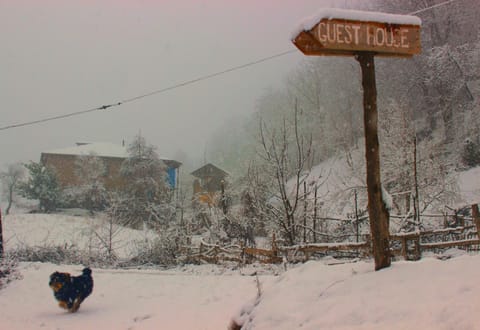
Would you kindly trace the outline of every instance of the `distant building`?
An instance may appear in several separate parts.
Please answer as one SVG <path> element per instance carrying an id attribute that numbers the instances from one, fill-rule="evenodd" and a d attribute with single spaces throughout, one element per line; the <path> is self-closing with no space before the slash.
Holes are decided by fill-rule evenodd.
<path id="1" fill-rule="evenodd" d="M 76 175 L 76 163 L 78 157 L 94 155 L 104 162 L 106 169 L 104 176 L 104 185 L 107 190 L 113 190 L 121 186 L 123 183 L 120 173 L 120 169 L 123 162 L 129 156 L 125 146 L 108 143 L 77 143 L 76 146 L 48 151 L 41 153 L 41 163 L 55 172 L 59 183 L 62 188 L 72 187 L 76 185 L 81 184 L 82 180 Z M 167 168 L 168 182 L 172 188 L 176 188 L 178 183 L 178 173 L 181 163 L 177 161 L 168 159 L 162 159 Z"/>
<path id="2" fill-rule="evenodd" d="M 206 203 L 210 205 L 218 205 L 221 197 L 222 192 L 225 188 L 225 180 L 229 174 L 221 169 L 210 163 L 209 163 L 196 170 L 191 173 L 195 178 L 193 186 L 193 192 L 196 199 L 200 202 Z"/>

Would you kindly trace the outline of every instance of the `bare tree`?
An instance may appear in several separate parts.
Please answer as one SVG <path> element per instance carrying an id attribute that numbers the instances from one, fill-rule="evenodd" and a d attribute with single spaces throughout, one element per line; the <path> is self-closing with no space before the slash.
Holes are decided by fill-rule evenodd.
<path id="1" fill-rule="evenodd" d="M 97 227 L 92 229 L 93 233 L 100 242 L 101 248 L 105 250 L 107 257 L 111 262 L 116 260 L 117 256 L 115 252 L 120 242 L 117 237 L 128 225 L 128 220 L 121 216 L 122 205 L 121 198 L 114 193 L 110 193 L 108 197 L 109 203 L 105 213 L 105 217 L 100 220 Z"/>
<path id="2" fill-rule="evenodd" d="M 23 166 L 19 163 L 15 163 L 7 166 L 6 170 L 0 173 L 0 179 L 3 185 L 3 190 L 7 197 L 8 204 L 5 212 L 8 216 L 13 202 L 15 190 L 16 190 L 19 183 L 25 176 L 25 170 Z"/>
<path id="3" fill-rule="evenodd" d="M 283 121 L 283 126 L 277 135 L 274 130 L 270 135 L 264 122 L 260 122 L 260 133 L 262 154 L 261 155 L 269 169 L 266 174 L 271 175 L 276 185 L 276 192 L 275 196 L 279 201 L 281 206 L 278 210 L 279 216 L 277 220 L 283 235 L 287 240 L 289 244 L 295 244 L 297 240 L 297 226 L 295 216 L 302 194 L 300 189 L 303 182 L 307 176 L 306 171 L 309 158 L 311 156 L 312 144 L 312 138 L 306 139 L 300 134 L 298 124 L 298 106 L 295 101 L 295 108 L 293 128 L 293 142 L 290 138 L 286 120 Z"/>

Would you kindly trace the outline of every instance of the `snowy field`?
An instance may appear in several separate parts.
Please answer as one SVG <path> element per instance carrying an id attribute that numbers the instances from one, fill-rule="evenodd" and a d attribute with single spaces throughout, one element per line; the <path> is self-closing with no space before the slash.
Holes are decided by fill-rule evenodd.
<path id="1" fill-rule="evenodd" d="M 0 329 L 17 330 L 42 329 L 200 329 L 226 329 L 232 319 L 242 321 L 245 329 L 456 329 L 480 329 L 478 313 L 480 306 L 480 255 L 467 255 L 457 250 L 450 250 L 442 261 L 432 254 L 417 262 L 396 262 L 389 268 L 375 273 L 373 263 L 369 261 L 332 265 L 333 260 L 312 261 L 302 265 L 287 265 L 287 271 L 276 267 L 278 275 L 264 271 L 258 278 L 261 290 L 261 299 L 257 300 L 257 277 L 252 275 L 254 267 L 228 269 L 211 265 L 177 267 L 171 270 L 132 269 L 128 270 L 93 268 L 95 288 L 76 314 L 68 313 L 58 307 L 48 286 L 48 275 L 57 270 L 79 274 L 83 265 L 56 265 L 48 263 L 20 263 L 18 270 L 22 278 L 10 283 L 0 291 Z M 19 242 L 23 245 L 41 245 L 55 237 L 50 243 L 70 244 L 73 240 L 82 245 L 91 224 L 82 217 L 19 214 L 4 217 L 4 235 L 8 237 L 7 248 Z M 70 228 L 64 233 L 59 229 Z M 66 221 L 72 226 L 64 226 Z"/>
<path id="2" fill-rule="evenodd" d="M 91 296 L 86 299 L 78 312 L 73 314 L 66 312 L 58 307 L 48 285 L 48 278 L 51 273 L 57 270 L 79 274 L 82 267 L 34 263 L 22 263 L 20 269 L 23 279 L 12 282 L 4 289 L 0 291 L 0 328 L 7 330 L 50 329 L 81 330 L 94 329 L 111 330 L 130 329 L 225 329 L 231 318 L 244 303 L 256 295 L 255 278 L 250 276 L 230 275 L 226 276 L 210 275 L 206 272 L 196 276 L 190 273 L 134 270 L 127 271 L 93 269 L 94 283 L 94 290 Z"/>
<path id="3" fill-rule="evenodd" d="M 3 227 L 4 225 L 3 233 L 7 251 L 27 247 L 48 247 L 61 246 L 67 248 L 74 248 L 81 251 L 98 252 L 105 252 L 105 246 L 102 242 L 109 242 L 109 226 L 105 219 L 94 218 L 86 216 L 76 216 L 65 214 L 27 214 L 18 213 L 4 216 Z M 150 231 L 135 230 L 128 228 L 117 226 L 112 230 L 112 249 L 117 256 L 123 258 L 127 258 L 135 255 L 138 250 L 138 246 L 147 239 L 148 240 L 157 237 Z"/>

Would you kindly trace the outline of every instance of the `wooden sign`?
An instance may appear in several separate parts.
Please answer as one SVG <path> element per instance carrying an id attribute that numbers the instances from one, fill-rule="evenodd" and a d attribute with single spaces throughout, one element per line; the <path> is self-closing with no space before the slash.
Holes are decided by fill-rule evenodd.
<path id="1" fill-rule="evenodd" d="M 380 155 L 378 131 L 377 95 L 374 60 L 374 56 L 410 57 L 421 52 L 420 37 L 420 29 L 421 21 L 418 17 L 406 15 L 397 15 L 374 12 L 326 8 L 302 23 L 298 29 L 293 33 L 292 42 L 306 55 L 354 55 L 356 60 L 360 63 L 362 74 L 365 142 L 366 164 L 366 175 L 370 229 L 372 241 L 372 250 L 375 262 L 375 271 L 390 266 L 391 262 L 389 238 L 389 212 L 384 201 L 380 173 Z"/>
<path id="2" fill-rule="evenodd" d="M 408 57 L 421 52 L 420 35 L 420 20 L 417 21 L 410 16 L 384 14 L 367 16 L 355 15 L 346 16 L 344 11 L 336 10 L 334 14 L 330 13 L 313 24 L 312 28 L 300 30 L 292 39 L 293 43 L 306 55 L 354 55 L 360 52 L 372 52 L 379 56 L 385 56 Z M 401 19 L 405 16 L 409 19 Z M 340 13 L 343 15 L 334 15 Z"/>

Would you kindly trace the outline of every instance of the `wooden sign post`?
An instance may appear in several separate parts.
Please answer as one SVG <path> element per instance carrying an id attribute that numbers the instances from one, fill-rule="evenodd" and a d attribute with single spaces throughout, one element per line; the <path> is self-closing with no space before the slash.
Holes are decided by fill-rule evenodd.
<path id="1" fill-rule="evenodd" d="M 389 215 L 388 210 L 383 199 L 380 172 L 380 155 L 378 135 L 377 95 L 374 60 L 374 56 L 395 57 L 410 57 L 421 52 L 420 37 L 420 19 L 414 16 L 386 14 L 382 13 L 335 9 L 324 9 L 315 16 L 304 22 L 294 34 L 292 41 L 305 55 L 322 56 L 353 56 L 360 63 L 362 75 L 364 118 L 368 205 L 373 252 L 376 270 L 391 266 L 391 262 L 389 242 Z"/>

